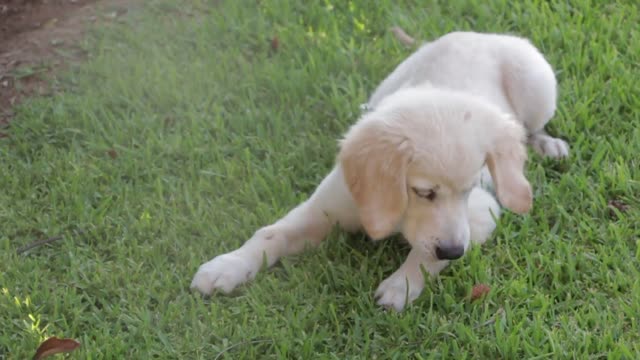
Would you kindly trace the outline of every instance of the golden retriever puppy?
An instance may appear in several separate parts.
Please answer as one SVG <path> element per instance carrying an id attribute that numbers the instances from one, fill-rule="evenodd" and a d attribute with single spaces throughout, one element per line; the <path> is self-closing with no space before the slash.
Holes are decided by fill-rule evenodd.
<path id="1" fill-rule="evenodd" d="M 401 64 L 376 90 L 367 104 L 369 110 L 348 131 L 341 142 L 336 165 L 309 198 L 273 224 L 260 229 L 238 249 L 218 256 L 201 266 L 190 285 L 205 295 L 219 290 L 225 293 L 254 278 L 265 260 L 270 267 L 283 256 L 298 253 L 308 246 L 318 245 L 336 224 L 348 231 L 364 230 L 375 241 L 400 232 L 412 247 L 406 260 L 395 273 L 382 282 L 375 293 L 379 305 L 400 311 L 419 296 L 424 286 L 423 269 L 432 276 L 437 275 L 450 261 L 462 257 L 471 242 L 484 243 L 495 228 L 494 217 L 498 217 L 501 209 L 497 201 L 484 187 L 492 186 L 501 205 L 517 213 L 526 213 L 532 205 L 532 190 L 523 172 L 527 156 L 524 144 L 527 138 L 539 152 L 553 156 L 565 156 L 568 148 L 562 140 L 551 138 L 541 130 L 555 112 L 556 83 L 551 67 L 528 41 L 510 36 L 472 33 L 452 33 L 425 45 Z"/>

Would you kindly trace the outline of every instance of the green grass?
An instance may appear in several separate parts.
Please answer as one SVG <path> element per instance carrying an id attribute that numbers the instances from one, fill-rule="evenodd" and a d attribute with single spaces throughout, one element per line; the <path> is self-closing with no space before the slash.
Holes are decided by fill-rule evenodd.
<path id="1" fill-rule="evenodd" d="M 7 139 L 0 139 L 0 358 L 26 359 L 46 336 L 74 337 L 84 345 L 69 358 L 98 359 L 330 358 L 503 359 L 564 358 L 632 359 L 640 357 L 640 159 L 640 32 L 640 10 L 634 1 L 601 2 L 584 0 L 548 2 L 478 1 L 390 1 L 308 2 L 285 0 L 223 2 L 158 0 L 129 13 L 121 25 L 95 29 L 85 44 L 90 57 L 59 80 L 62 91 L 52 98 L 33 99 L 20 108 Z M 372 298 L 375 287 L 399 265 L 408 250 L 392 240 L 374 244 L 336 230 L 318 249 L 282 262 L 230 297 L 201 298 L 187 289 L 200 263 L 242 244 L 258 227 L 271 223 L 307 197 L 331 167 L 336 153 L 336 140 L 358 116 L 358 106 L 382 79 L 413 50 L 402 47 L 386 29 L 396 24 L 425 41 L 455 29 L 516 33 L 533 39 L 556 69 L 560 85 L 559 110 L 549 129 L 572 143 L 571 158 L 565 161 L 542 160 L 532 152 L 527 174 L 535 189 L 535 207 L 527 216 L 504 215 L 490 243 L 473 251 L 430 282 L 416 303 L 400 314 L 382 312 Z M 67 233 L 64 240 L 17 255 L 16 250 L 35 239 Z M 466 299 L 474 283 L 488 283 L 493 290 L 485 300 L 471 303 Z M 612 215 L 607 203 L 614 198 L 628 204 L 629 210 Z M 269 42 L 277 35 L 280 47 L 273 52 Z"/>

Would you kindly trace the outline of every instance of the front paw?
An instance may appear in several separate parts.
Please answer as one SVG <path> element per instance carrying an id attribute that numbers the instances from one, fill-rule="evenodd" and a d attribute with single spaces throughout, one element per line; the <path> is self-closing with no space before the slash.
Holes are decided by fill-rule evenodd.
<path id="1" fill-rule="evenodd" d="M 237 286 L 254 278 L 257 272 L 248 259 L 238 255 L 228 253 L 216 257 L 212 260 L 200 266 L 191 283 L 191 288 L 198 290 L 201 294 L 209 295 L 215 290 L 221 291 L 227 294 L 234 290 Z"/>
<path id="2" fill-rule="evenodd" d="M 388 309 L 392 308 L 399 312 L 403 310 L 405 306 L 413 302 L 421 293 L 424 287 L 424 280 L 409 276 L 403 271 L 397 271 L 379 285 L 375 293 L 375 298 L 378 299 L 377 304 Z"/>

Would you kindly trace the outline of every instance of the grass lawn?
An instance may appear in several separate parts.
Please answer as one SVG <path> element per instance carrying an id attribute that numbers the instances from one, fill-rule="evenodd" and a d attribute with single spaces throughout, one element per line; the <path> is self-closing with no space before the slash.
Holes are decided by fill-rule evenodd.
<path id="1" fill-rule="evenodd" d="M 69 358 L 96 359 L 203 359 L 302 358 L 359 359 L 388 358 L 445 359 L 640 358 L 640 30 L 640 11 L 636 1 L 416 1 L 399 4 L 392 0 L 315 1 L 271 0 L 249 1 L 203 1 L 153 0 L 126 15 L 124 24 L 94 29 L 85 44 L 90 57 L 59 80 L 60 91 L 55 97 L 30 100 L 20 108 L 6 138 L 0 141 L 0 359 L 30 359 L 39 343 L 48 336 L 77 338 L 83 345 Z M 534 209 L 527 216 L 505 215 L 487 246 L 476 248 L 428 284 L 420 299 L 402 313 L 382 312 L 372 295 L 378 284 L 398 267 L 409 249 L 394 239 L 378 243 L 336 231 L 317 249 L 282 262 L 230 297 L 216 295 L 206 300 L 188 290 L 191 279 L 200 264 L 243 243 L 259 227 L 271 223 L 308 196 L 332 166 L 339 136 L 358 118 L 358 108 L 376 86 L 412 49 L 404 48 L 387 30 L 394 24 L 425 41 L 455 29 L 515 33 L 531 38 L 555 67 L 560 85 L 559 110 L 548 131 L 567 139 L 572 147 L 568 161 L 543 160 L 532 152 L 527 172 L 535 193 Z M 63 240 L 17 255 L 17 249 L 35 240 L 67 233 Z M 493 289 L 483 301 L 469 302 L 468 294 L 475 283 L 486 283 Z M 628 205 L 624 211 L 610 209 L 612 199 Z"/>

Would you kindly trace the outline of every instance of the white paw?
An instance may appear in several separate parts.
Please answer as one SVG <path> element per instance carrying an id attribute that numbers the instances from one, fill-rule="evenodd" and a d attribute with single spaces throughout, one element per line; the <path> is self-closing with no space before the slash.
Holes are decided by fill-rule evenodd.
<path id="1" fill-rule="evenodd" d="M 218 290 L 224 293 L 229 293 L 239 285 L 248 281 L 254 278 L 257 271 L 248 260 L 240 256 L 231 253 L 227 253 L 216 257 L 210 261 L 201 265 L 194 277 L 191 284 L 191 288 L 197 290 L 203 294 L 207 295 L 211 294 L 214 290 Z"/>
<path id="2" fill-rule="evenodd" d="M 424 280 L 409 276 L 404 271 L 398 270 L 380 284 L 375 293 L 375 297 L 378 299 L 377 304 L 388 309 L 392 308 L 399 312 L 403 310 L 405 306 L 413 302 L 421 293 L 424 287 Z"/>
<path id="3" fill-rule="evenodd" d="M 554 158 L 558 158 L 567 157 L 569 153 L 569 145 L 563 139 L 555 138 L 545 134 L 533 134 L 529 142 L 535 151 L 542 156 L 546 156 Z"/>

